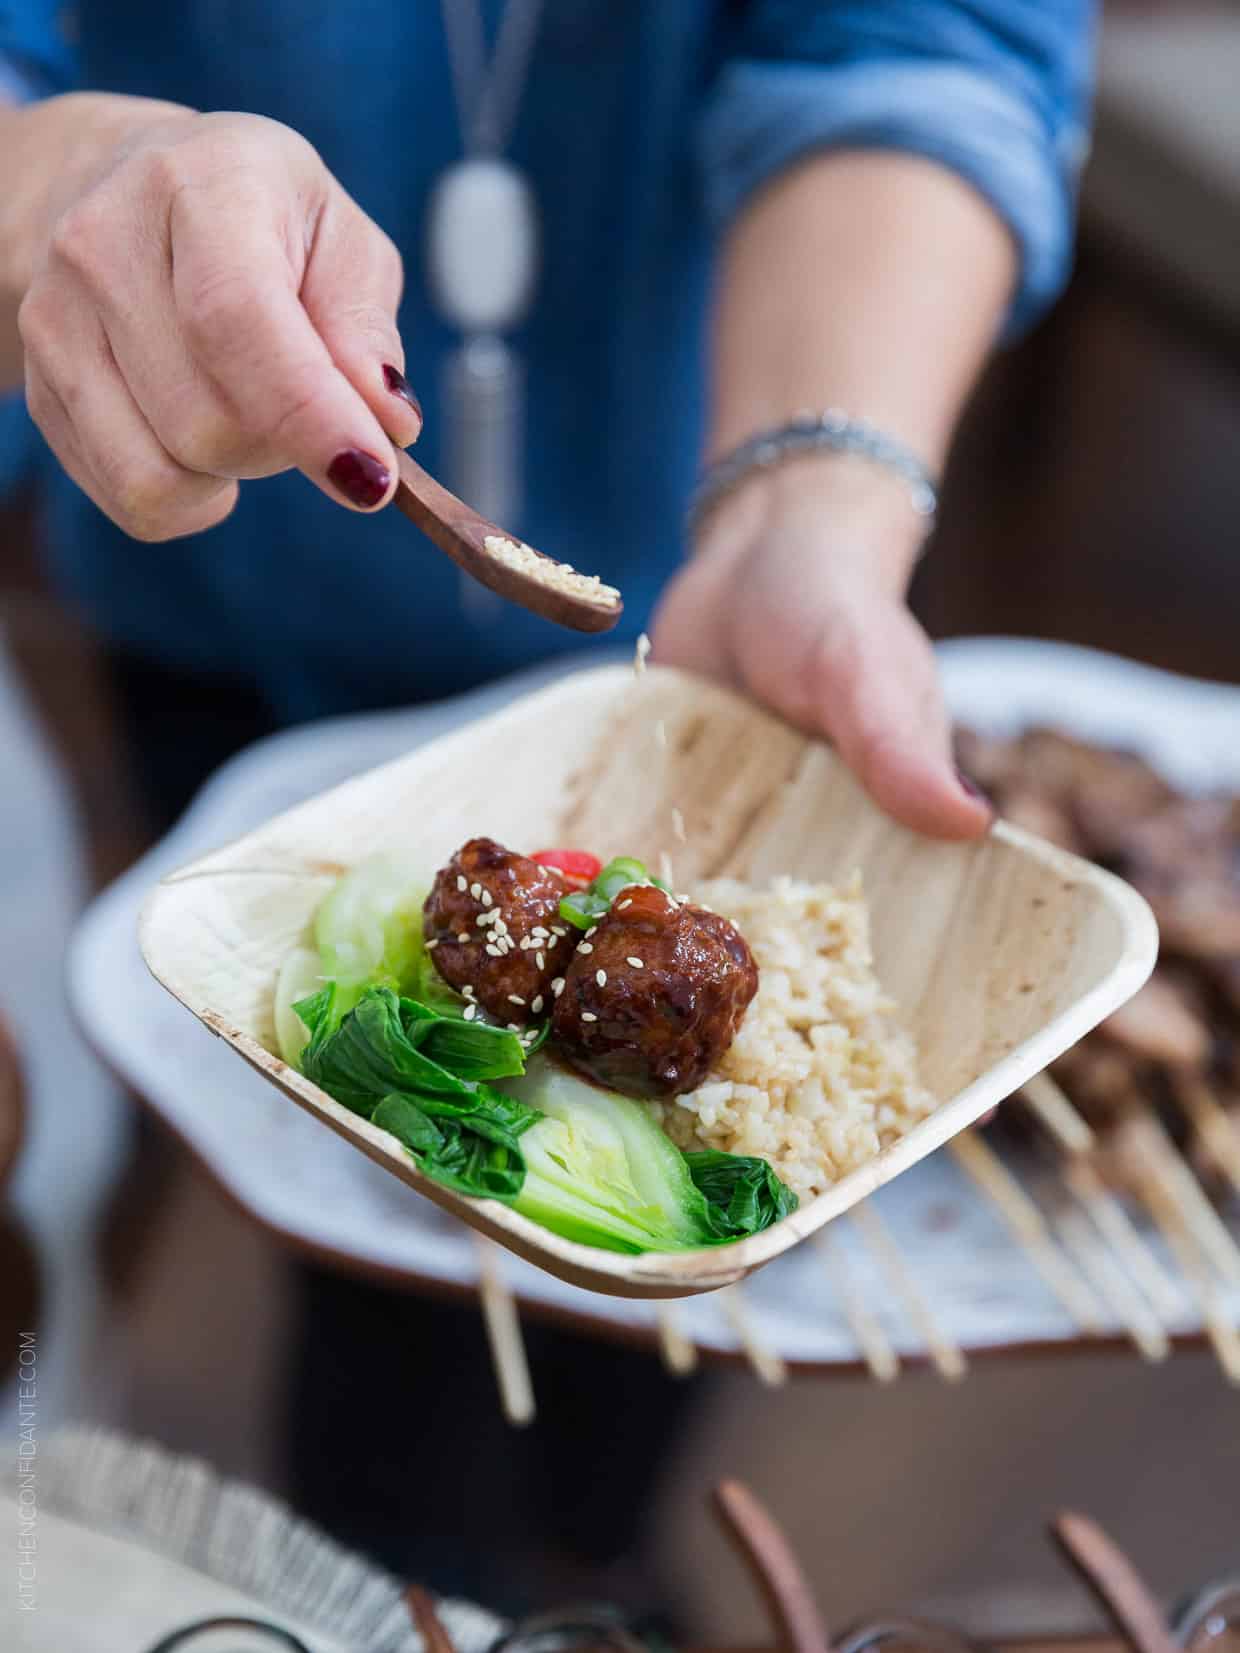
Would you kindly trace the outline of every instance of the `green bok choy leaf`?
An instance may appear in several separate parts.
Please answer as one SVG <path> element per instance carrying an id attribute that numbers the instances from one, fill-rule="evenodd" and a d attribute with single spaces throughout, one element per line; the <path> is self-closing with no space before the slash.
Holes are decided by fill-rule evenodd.
<path id="1" fill-rule="evenodd" d="M 422 940 L 423 883 L 396 857 L 371 857 L 343 877 L 316 914 L 313 948 L 299 947 L 286 961 L 277 984 L 275 1014 L 280 1053 L 337 1101 L 394 1136 L 426 1175 L 466 1196 L 499 1199 L 565 1238 L 626 1253 L 690 1250 L 759 1232 L 795 1208 L 797 1200 L 763 1160 L 712 1152 L 682 1154 L 640 1102 L 597 1088 L 542 1056 L 529 1060 L 547 1033 L 547 1024 L 522 1036 L 485 1021 L 438 977 Z M 632 882 L 636 863 L 613 863 L 613 882 Z"/>

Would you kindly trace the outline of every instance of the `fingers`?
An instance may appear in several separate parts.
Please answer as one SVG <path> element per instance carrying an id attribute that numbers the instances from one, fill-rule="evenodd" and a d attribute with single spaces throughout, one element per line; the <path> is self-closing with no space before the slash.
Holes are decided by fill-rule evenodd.
<path id="1" fill-rule="evenodd" d="M 387 503 L 395 488 L 395 455 L 387 435 L 365 400 L 337 367 L 299 299 L 288 258 L 267 211 L 231 212 L 215 197 L 222 184 L 210 181 L 173 198 L 170 235 L 176 252 L 172 284 L 178 320 L 193 361 L 221 399 L 243 437 L 257 449 L 299 469 L 332 497 L 357 509 L 375 509 Z"/>
<path id="2" fill-rule="evenodd" d="M 55 294 L 46 295 L 47 314 L 24 304 L 20 319 L 26 347 L 26 392 L 29 411 L 67 472 L 100 509 L 136 540 L 161 541 L 201 532 L 226 518 L 236 504 L 237 483 L 187 472 L 167 453 L 141 413 L 118 370 L 96 316 L 79 304 L 57 301 Z M 55 331 L 55 347 L 32 348 L 47 327 Z"/>
<path id="3" fill-rule="evenodd" d="M 402 260 L 393 242 L 371 222 L 341 189 L 333 189 L 318 223 L 310 259 L 300 293 L 301 302 L 337 368 L 365 400 L 391 440 L 402 448 L 417 440 L 422 428 L 422 409 L 403 372 L 404 353 L 395 321 L 403 284 Z"/>
<path id="4" fill-rule="evenodd" d="M 232 482 L 297 467 L 337 502 L 368 511 L 387 504 L 396 486 L 395 450 L 420 434 L 422 413 L 406 381 L 395 319 L 403 274 L 394 246 L 334 182 L 309 144 L 279 124 L 248 116 L 187 117 L 122 151 L 57 222 L 22 309 L 31 404 L 54 447 L 81 485 L 123 526 L 145 538 L 173 538 L 227 512 L 236 496 Z"/>
<path id="5" fill-rule="evenodd" d="M 983 833 L 993 820 L 990 806 L 957 775 L 952 759 L 950 724 L 940 693 L 935 657 L 927 638 L 900 602 L 883 593 L 833 579 L 816 583 L 813 568 L 798 566 L 795 604 L 782 577 L 775 588 L 735 581 L 731 555 L 697 557 L 678 575 L 656 614 L 653 630 L 654 657 L 701 674 L 737 682 L 790 720 L 815 733 L 827 735 L 882 809 L 914 830 L 942 838 L 969 838 Z"/>
<path id="6" fill-rule="evenodd" d="M 926 636 L 903 606 L 866 594 L 854 603 L 837 604 L 822 631 L 811 666 L 811 701 L 823 727 L 881 809 L 914 830 L 943 839 L 967 839 L 985 833 L 994 816 L 989 804 L 958 775 L 952 760 L 950 723 L 942 698 L 933 651 Z"/>

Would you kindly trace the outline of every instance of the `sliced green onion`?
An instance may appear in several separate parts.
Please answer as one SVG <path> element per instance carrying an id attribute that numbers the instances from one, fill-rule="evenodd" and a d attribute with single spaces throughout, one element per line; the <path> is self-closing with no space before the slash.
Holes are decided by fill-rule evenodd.
<path id="1" fill-rule="evenodd" d="M 631 886 L 653 886 L 670 894 L 670 886 L 663 880 L 651 874 L 645 864 L 633 857 L 616 857 L 606 865 L 587 889 L 575 891 L 561 899 L 559 906 L 560 917 L 582 930 L 587 930 L 607 913 L 620 891 Z"/>
<path id="2" fill-rule="evenodd" d="M 607 912 L 609 904 L 591 889 L 572 892 L 560 899 L 558 913 L 567 922 L 581 930 L 587 930 Z"/>
<path id="3" fill-rule="evenodd" d="M 643 885 L 651 882 L 648 870 L 641 861 L 630 857 L 620 857 L 614 859 L 605 866 L 589 888 L 597 894 L 609 905 L 622 888 L 633 884 Z"/>

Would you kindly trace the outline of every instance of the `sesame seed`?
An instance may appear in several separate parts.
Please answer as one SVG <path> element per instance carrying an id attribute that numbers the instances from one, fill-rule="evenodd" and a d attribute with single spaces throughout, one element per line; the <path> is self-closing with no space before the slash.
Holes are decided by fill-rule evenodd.
<path id="1" fill-rule="evenodd" d="M 640 676 L 645 672 L 647 659 L 651 651 L 652 646 L 649 638 L 644 632 L 639 635 L 636 643 L 634 659 L 634 669 L 636 674 Z"/>
<path id="2" fill-rule="evenodd" d="M 676 806 L 671 809 L 671 816 L 673 831 L 678 840 L 683 844 L 687 842 L 687 837 L 684 818 L 682 813 Z"/>
<path id="3" fill-rule="evenodd" d="M 618 904 L 618 910 L 624 910 L 632 905 L 632 898 L 626 898 Z"/>
<path id="4" fill-rule="evenodd" d="M 481 892 L 481 899 L 484 906 L 490 908 L 493 904 L 493 898 L 490 891 L 484 887 Z"/>
<path id="5" fill-rule="evenodd" d="M 578 953 L 587 955 L 593 953 L 593 944 L 587 941 L 582 941 L 578 946 L 576 950 Z"/>
<path id="6" fill-rule="evenodd" d="M 634 969 L 640 969 L 644 968 L 644 961 L 639 957 L 629 955 L 625 961 Z"/>
<path id="7" fill-rule="evenodd" d="M 545 967 L 545 955 L 540 949 L 536 954 L 536 963 L 537 967 L 541 972 Z"/>
<path id="8" fill-rule="evenodd" d="M 583 1022 L 590 1023 L 596 1022 L 598 1018 L 593 1012 L 582 1012 L 581 1019 Z"/>
<path id="9" fill-rule="evenodd" d="M 586 930 L 586 939 L 588 939 L 597 933 L 598 926 L 595 925 Z"/>
<path id="10" fill-rule="evenodd" d="M 600 988 L 605 986 L 607 981 L 607 976 L 606 971 L 600 968 L 596 973 L 596 983 Z"/>
<path id="11" fill-rule="evenodd" d="M 476 881 L 469 886 L 469 892 L 474 899 L 480 899 L 482 892 L 482 887 L 480 883 Z"/>
<path id="12" fill-rule="evenodd" d="M 559 563 L 524 544 L 498 534 L 490 534 L 484 538 L 484 548 L 490 558 L 505 566 L 531 576 L 546 588 L 578 596 L 600 607 L 614 607 L 620 602 L 620 593 L 616 588 L 603 583 L 597 575 L 586 575 L 576 572 L 570 564 Z"/>
<path id="13" fill-rule="evenodd" d="M 462 996 L 469 1000 L 474 998 L 475 990 L 472 985 L 467 984 L 461 988 Z"/>
<path id="14" fill-rule="evenodd" d="M 500 948 L 492 943 L 486 943 L 485 951 L 488 956 L 498 958 L 502 956 Z"/>
<path id="15" fill-rule="evenodd" d="M 507 1025 L 507 1029 L 515 1033 L 519 1033 L 522 1031 L 520 1025 L 514 1022 L 509 1022 Z"/>
<path id="16" fill-rule="evenodd" d="M 544 1001 L 543 995 L 539 994 L 533 1000 L 530 1007 L 533 1012 L 537 1014 L 543 1009 Z"/>
<path id="17" fill-rule="evenodd" d="M 531 936 L 535 938 L 544 939 L 548 936 L 548 930 L 542 925 L 532 927 Z"/>
<path id="18" fill-rule="evenodd" d="M 477 915 L 475 923 L 477 927 L 483 927 L 490 923 L 491 919 L 491 915 L 485 912 Z"/>
<path id="19" fill-rule="evenodd" d="M 557 977 L 552 981 L 551 986 L 553 994 L 557 999 L 563 993 L 565 986 L 565 978 L 561 977 Z"/>
<path id="20" fill-rule="evenodd" d="M 508 996 L 509 1002 L 523 1006 L 526 1004 L 526 1000 L 521 996 L 511 992 Z"/>
<path id="21" fill-rule="evenodd" d="M 429 951 L 432 950 L 439 945 L 439 938 L 430 938 L 424 942 L 425 949 Z"/>
<path id="22" fill-rule="evenodd" d="M 552 933 L 558 938 L 566 937 L 567 931 L 562 925 L 552 925 Z"/>
<path id="23" fill-rule="evenodd" d="M 468 883 L 464 875 L 458 875 L 456 881 L 458 891 L 465 892 L 468 888 Z"/>
<path id="24" fill-rule="evenodd" d="M 467 1004 L 462 1018 L 467 1021 L 475 1019 L 477 1012 L 477 1007 L 474 1003 Z"/>
<path id="25" fill-rule="evenodd" d="M 469 942 L 470 938 L 469 932 L 463 931 L 458 933 L 457 937 L 457 941 L 462 944 L 465 944 Z"/>

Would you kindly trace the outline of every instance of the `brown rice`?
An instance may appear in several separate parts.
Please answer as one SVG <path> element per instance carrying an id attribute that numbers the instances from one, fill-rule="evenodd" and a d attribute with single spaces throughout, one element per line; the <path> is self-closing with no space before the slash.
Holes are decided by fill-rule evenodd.
<path id="1" fill-rule="evenodd" d="M 859 874 L 843 886 L 815 885 L 778 877 L 766 890 L 725 879 L 699 884 L 692 898 L 730 918 L 746 938 L 760 967 L 760 985 L 733 1044 L 701 1087 L 657 1107 L 665 1130 L 681 1148 L 712 1148 L 767 1158 L 780 1177 L 803 1198 L 814 1196 L 904 1134 L 936 1104 L 918 1080 L 913 1042 L 894 1022 L 895 1004 L 885 995 L 873 970 L 868 916 Z"/>

